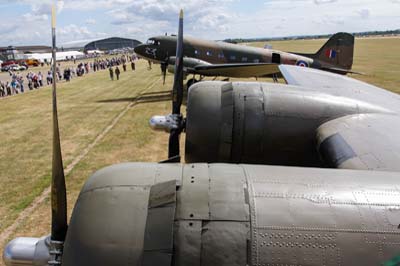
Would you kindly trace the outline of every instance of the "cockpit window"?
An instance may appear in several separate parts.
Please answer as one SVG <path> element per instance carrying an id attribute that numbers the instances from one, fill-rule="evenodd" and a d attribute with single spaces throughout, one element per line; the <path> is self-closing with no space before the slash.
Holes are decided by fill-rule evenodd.
<path id="1" fill-rule="evenodd" d="M 146 43 L 146 44 L 151 45 L 160 45 L 160 42 L 157 40 L 152 39 L 148 39 Z"/>

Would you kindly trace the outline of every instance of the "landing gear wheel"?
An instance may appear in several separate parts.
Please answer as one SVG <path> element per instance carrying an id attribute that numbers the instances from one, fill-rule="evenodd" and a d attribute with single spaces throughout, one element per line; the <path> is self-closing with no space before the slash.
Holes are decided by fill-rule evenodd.
<path id="1" fill-rule="evenodd" d="M 187 90 L 191 87 L 190 86 L 198 82 L 199 81 L 194 78 L 190 79 L 189 79 L 186 84 Z"/>

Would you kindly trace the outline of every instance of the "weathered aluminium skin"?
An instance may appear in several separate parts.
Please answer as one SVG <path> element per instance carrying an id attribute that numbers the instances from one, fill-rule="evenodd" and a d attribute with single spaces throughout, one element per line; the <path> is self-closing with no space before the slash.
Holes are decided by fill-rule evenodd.
<path id="1" fill-rule="evenodd" d="M 250 82 L 203 82 L 193 85 L 189 92 L 187 107 L 185 158 L 186 162 L 221 162 L 248 163 L 316 167 L 325 167 L 372 170 L 400 171 L 400 143 L 398 139 L 400 132 L 400 99 L 398 95 L 368 84 L 347 77 L 316 70 L 291 66 L 281 66 L 280 69 L 290 85 Z"/>
<path id="2" fill-rule="evenodd" d="M 253 265 L 379 265 L 399 254 L 400 234 L 400 191 L 398 185 L 398 173 L 247 165 L 215 164 L 163 164 L 127 163 L 106 168 L 95 173 L 86 183 L 79 197 L 72 216 L 64 250 L 63 265 Z"/>
<path id="3" fill-rule="evenodd" d="M 276 50 L 259 48 L 222 42 L 217 42 L 209 41 L 188 37 L 184 39 L 184 63 L 186 72 L 208 76 L 222 76 L 243 77 L 266 76 L 275 73 L 267 66 L 263 66 L 262 63 L 269 63 L 305 66 L 344 74 L 350 71 L 353 63 L 354 43 L 354 36 L 347 33 L 337 33 L 331 37 L 323 47 L 314 54 L 304 54 L 283 52 Z M 135 52 L 142 57 L 149 60 L 157 63 L 166 62 L 172 65 L 175 57 L 176 41 L 176 36 L 158 36 L 149 39 L 147 44 L 140 45 L 135 48 Z M 232 64 L 236 64 L 235 68 L 232 68 Z"/>

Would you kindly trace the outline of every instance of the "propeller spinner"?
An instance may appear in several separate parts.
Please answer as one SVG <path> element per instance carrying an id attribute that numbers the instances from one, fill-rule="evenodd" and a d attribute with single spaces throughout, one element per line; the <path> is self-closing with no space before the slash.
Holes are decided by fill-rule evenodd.
<path id="1" fill-rule="evenodd" d="M 150 121 L 150 125 L 153 129 L 158 130 L 163 130 L 170 133 L 169 139 L 168 154 L 168 160 L 164 162 L 180 162 L 179 139 L 180 135 L 184 129 L 184 119 L 181 113 L 181 108 L 183 96 L 183 25 L 183 12 L 181 9 L 179 19 L 179 27 L 177 39 L 176 55 L 174 76 L 174 80 L 172 92 L 172 114 L 165 116 L 153 116 Z"/>

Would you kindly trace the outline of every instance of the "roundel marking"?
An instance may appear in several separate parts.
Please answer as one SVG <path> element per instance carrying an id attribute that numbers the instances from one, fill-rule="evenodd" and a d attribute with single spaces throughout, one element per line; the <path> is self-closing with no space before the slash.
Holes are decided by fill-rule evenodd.
<path id="1" fill-rule="evenodd" d="M 296 62 L 296 65 L 302 67 L 309 67 L 309 65 L 306 61 L 300 60 Z"/>

